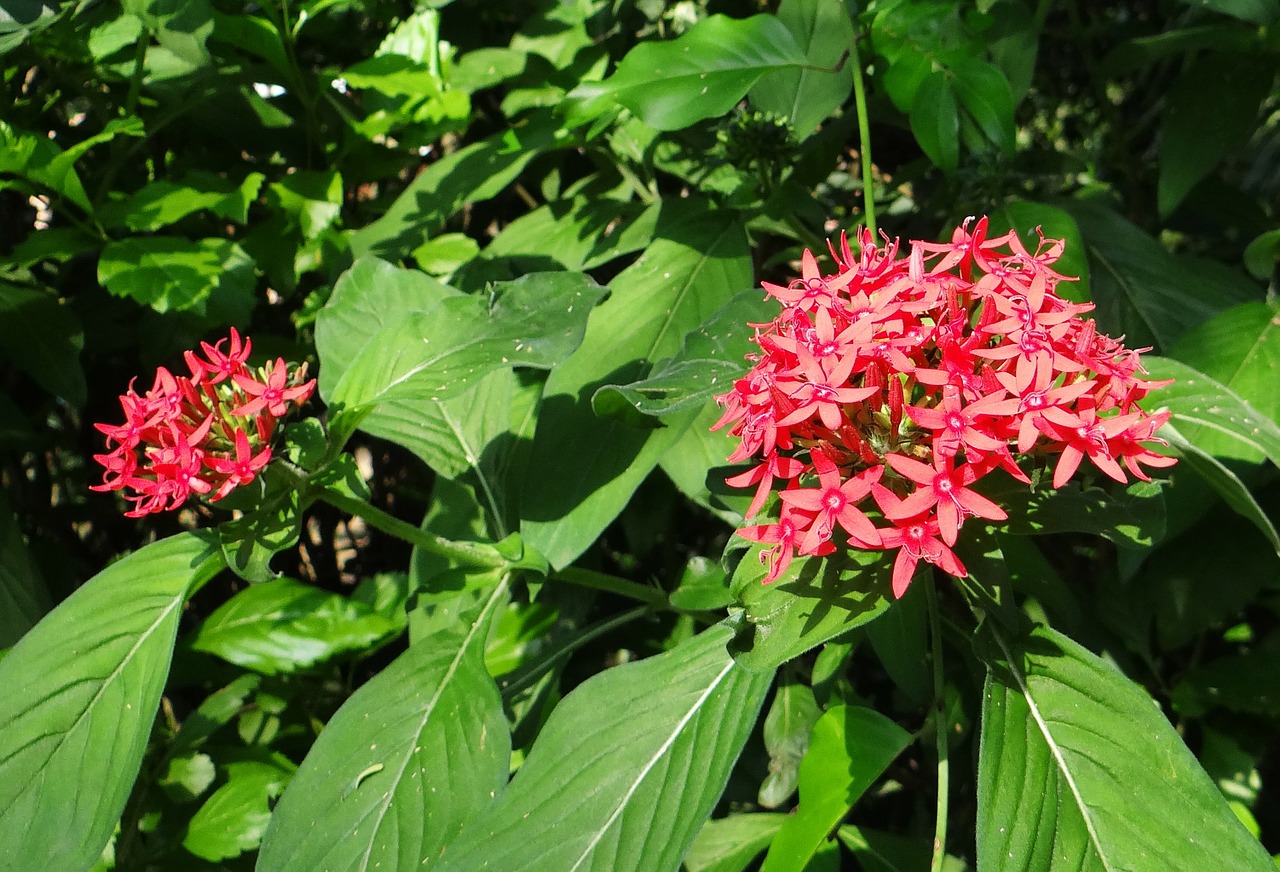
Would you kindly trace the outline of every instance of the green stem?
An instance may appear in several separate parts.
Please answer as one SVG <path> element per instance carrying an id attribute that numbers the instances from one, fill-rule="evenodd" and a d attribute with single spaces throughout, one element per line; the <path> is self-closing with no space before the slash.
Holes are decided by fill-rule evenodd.
<path id="1" fill-rule="evenodd" d="M 948 741 L 943 682 L 942 638 L 938 604 L 934 580 L 931 573 L 926 580 L 925 588 L 932 655 L 932 669 L 935 710 L 933 716 L 935 727 L 937 758 L 937 801 L 935 831 L 931 861 L 930 872 L 941 872 L 946 856 L 945 850 L 949 793 Z"/>
<path id="2" fill-rule="evenodd" d="M 874 239 L 877 233 L 875 213 L 870 134 L 862 67 L 858 49 L 858 39 L 856 35 L 851 44 L 850 57 L 852 69 L 855 104 L 858 122 L 860 145 L 860 158 L 862 169 L 865 226 Z"/>
<path id="3" fill-rule="evenodd" d="M 455 541 L 438 536 L 399 519 L 361 499 L 353 497 L 330 488 L 318 491 L 319 498 L 354 516 L 358 516 L 377 529 L 401 539 L 423 550 L 456 562 L 479 568 L 496 568 L 508 565 L 509 561 L 498 552 L 492 545 Z"/>
<path id="4" fill-rule="evenodd" d="M 556 572 L 554 577 L 558 580 L 593 589 L 617 594 L 655 606 L 666 605 L 667 597 L 664 592 L 655 588 L 601 572 L 571 566 Z"/>

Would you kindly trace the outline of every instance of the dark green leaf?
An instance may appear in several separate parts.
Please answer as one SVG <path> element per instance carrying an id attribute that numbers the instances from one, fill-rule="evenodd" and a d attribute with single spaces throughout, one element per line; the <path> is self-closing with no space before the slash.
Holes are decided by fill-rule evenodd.
<path id="1" fill-rule="evenodd" d="M 772 843 L 760 872 L 801 872 L 858 800 L 911 741 L 911 735 L 885 716 L 869 708 L 837 706 L 823 713 L 814 726 L 812 738 L 800 770 L 800 802 L 797 812 L 786 820 Z"/>
<path id="2" fill-rule="evenodd" d="M 1009 84 L 1004 75 L 998 67 L 977 59 L 966 58 L 955 61 L 952 65 L 954 91 L 965 111 L 973 120 L 985 139 L 1005 154 L 1012 154 L 1015 145 L 1014 106 Z"/>
<path id="3" fill-rule="evenodd" d="M 318 869 L 418 869 L 426 861 L 436 859 L 464 823 L 491 804 L 507 783 L 511 742 L 498 691 L 483 664 L 484 643 L 495 611 L 505 599 L 505 585 L 493 589 L 481 609 L 415 645 L 353 694 L 325 727 L 276 807 L 261 850 L 258 867 L 283 872 L 314 872 Z"/>
<path id="4" fill-rule="evenodd" d="M 581 347 L 567 360 L 554 369 L 547 382 L 523 495 L 521 528 L 527 542 L 557 568 L 568 564 L 586 549 L 621 510 L 666 449 L 691 420 L 672 420 L 664 430 L 634 429 L 614 419 L 598 419 L 588 401 L 601 384 L 642 376 L 648 363 L 675 354 L 685 333 L 702 323 L 735 293 L 753 285 L 748 239 L 735 214 L 714 210 L 698 200 L 667 202 L 662 208 L 656 239 L 641 258 L 612 281 L 610 299 L 592 312 Z"/>
<path id="5" fill-rule="evenodd" d="M 10 648 L 49 611 L 51 604 L 49 593 L 38 567 L 29 553 L 16 518 L 5 496 L 0 493 L 0 648 Z"/>
<path id="6" fill-rule="evenodd" d="M 8 358 L 48 392 L 76 407 L 82 407 L 88 398 L 85 377 L 80 362 L 80 356 L 84 343 L 83 331 L 79 318 L 56 297 L 49 293 L 0 281 L 0 348 Z"/>
<path id="7" fill-rule="evenodd" d="M 733 576 L 732 585 L 750 623 L 750 631 L 737 641 L 736 659 L 751 669 L 771 669 L 838 635 L 876 619 L 891 605 L 890 564 L 883 552 L 849 551 L 821 559 L 797 558 L 779 579 L 767 585 L 762 583 L 768 568 L 759 560 L 760 548 L 753 548 L 745 553 Z"/>
<path id="8" fill-rule="evenodd" d="M 208 538 L 185 534 L 156 542 L 114 564 L 91 579 L 25 635 L 0 663 L 0 685 L 7 689 L 0 701 L 0 732 L 5 738 L 0 764 L 0 871 L 19 872 L 35 869 L 87 869 L 100 855 L 119 819 L 138 772 L 165 685 L 179 619 L 189 590 L 219 571 L 222 564 Z"/>
<path id="9" fill-rule="evenodd" d="M 667 653 L 600 673 L 579 686 L 555 708 L 504 796 L 466 825 L 459 839 L 448 846 L 437 867 L 442 872 L 467 872 L 486 867 L 514 872 L 556 869 L 616 869 L 675 870 L 716 803 L 752 726 L 773 676 L 739 669 L 724 649 L 733 632 L 724 625 L 711 628 Z"/>
<path id="10" fill-rule="evenodd" d="M 323 591 L 289 578 L 279 579 L 247 587 L 220 607 L 202 623 L 190 643 L 194 649 L 215 655 L 245 668 L 267 674 L 285 673 L 306 668 L 345 652 L 366 650 L 398 632 L 397 624 L 365 605 L 340 594 Z"/>
<path id="11" fill-rule="evenodd" d="M 768 774 L 759 791 L 759 803 L 766 808 L 777 808 L 790 799 L 798 785 L 801 762 L 810 744 L 810 734 L 822 711 L 816 702 L 811 688 L 792 678 L 780 682 L 764 722 L 763 737 L 770 760 Z"/>
<path id="12" fill-rule="evenodd" d="M 1242 20 L 1253 24 L 1266 25 L 1274 23 L 1280 16 L 1280 3 L 1275 0 L 1180 0 L 1185 4 L 1201 8 L 1207 8 Z"/>
<path id="13" fill-rule="evenodd" d="M 925 77 L 916 90 L 911 106 L 909 116 L 912 131 L 925 154 L 945 173 L 955 173 L 959 162 L 959 113 L 956 92 L 952 81 L 944 72 L 936 71 Z"/>
<path id="14" fill-rule="evenodd" d="M 991 214 L 988 235 L 994 237 L 1011 230 L 1017 230 L 1028 250 L 1035 251 L 1042 238 L 1035 232 L 1041 229 L 1044 238 L 1064 240 L 1065 245 L 1062 256 L 1052 267 L 1062 275 L 1077 278 L 1075 282 L 1059 283 L 1054 291 L 1062 298 L 1082 303 L 1091 299 L 1087 250 L 1076 221 L 1069 213 L 1055 206 L 1026 200 L 1013 200 Z"/>
<path id="15" fill-rule="evenodd" d="M 1151 545 L 1164 536 L 1165 513 L 1159 482 L 1135 482 L 1125 487 L 1112 490 L 1070 482 L 1058 489 L 1041 488 L 1034 490 L 1005 476 L 998 476 L 1000 484 L 984 482 L 980 490 L 1008 511 L 1009 520 L 1001 525 L 1003 530 L 1020 535 L 1044 534 L 1071 531 L 1097 534 L 1123 545 Z"/>
<path id="16" fill-rule="evenodd" d="M 1148 695 L 1113 667 L 1050 628 L 1040 628 L 1018 643 L 994 633 L 1006 661 L 991 665 L 985 692 L 979 769 L 977 847 L 979 865 L 988 870 L 1166 870 L 1176 868 L 1216 868 L 1229 859 L 1232 870 L 1272 870 L 1272 860 L 1230 811 L 1224 798 Z"/>
<path id="17" fill-rule="evenodd" d="M 1246 248 L 1243 257 L 1246 267 L 1255 278 L 1264 279 L 1269 279 L 1272 275 L 1280 258 L 1280 229 L 1275 229 L 1261 234 L 1252 240 Z"/>
<path id="18" fill-rule="evenodd" d="M 625 385 L 606 385 L 598 389 L 592 397 L 592 405 L 597 415 L 619 414 L 624 409 L 632 408 L 646 415 L 659 416 L 684 412 L 704 406 L 716 395 L 730 390 L 734 380 L 744 374 L 747 367 L 744 357 L 756 347 L 751 341 L 755 331 L 749 324 L 767 322 L 779 312 L 776 301 L 763 297 L 759 291 L 744 291 L 728 301 L 705 323 L 687 335 L 678 353 L 673 357 L 657 365 L 647 378 Z"/>
<path id="19" fill-rule="evenodd" d="M 1241 53 L 1226 55 L 1215 53 L 1202 56 L 1183 71 L 1166 96 L 1166 109 L 1161 115 L 1159 162 L 1158 208 L 1162 217 L 1171 214 L 1195 184 L 1215 168 L 1222 159 L 1243 145 L 1255 130 L 1261 102 L 1272 93 L 1275 65 L 1262 58 Z M 1224 94 L 1230 94 L 1232 99 L 1224 100 Z M 1211 116 L 1213 124 L 1204 123 Z"/>
<path id="20" fill-rule="evenodd" d="M 1154 345 L 1159 349 L 1169 349 L 1182 335 L 1233 304 L 1259 298 L 1260 292 L 1243 274 L 1216 263 L 1172 255 L 1157 241 L 1104 205 L 1088 200 L 1070 200 L 1057 203 L 1075 218 L 1089 252 L 1091 289 L 1099 327 L 1112 336 L 1124 335 L 1130 348 Z"/>

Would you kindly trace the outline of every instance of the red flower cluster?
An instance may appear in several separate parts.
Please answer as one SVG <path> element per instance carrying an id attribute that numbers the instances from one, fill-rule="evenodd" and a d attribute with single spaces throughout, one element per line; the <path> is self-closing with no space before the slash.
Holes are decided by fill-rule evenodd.
<path id="1" fill-rule="evenodd" d="M 1175 462 L 1144 447 L 1169 414 L 1146 415 L 1136 404 L 1148 391 L 1163 384 L 1142 379 L 1139 352 L 1097 332 L 1094 321 L 1080 317 L 1093 306 L 1068 302 L 1053 293 L 1062 276 L 1050 269 L 1063 251 L 1063 242 L 1045 239 L 1032 254 L 1014 233 L 987 240 L 987 219 L 956 229 L 949 244 L 913 242 L 908 256 L 899 259 L 896 239 L 880 248 L 865 230 L 857 258 L 842 236 L 836 274 L 823 276 L 811 252 L 803 254 L 802 277 L 786 287 L 763 283 L 784 309 L 772 323 L 757 326 L 755 366 L 717 401 L 726 409 L 718 424 L 741 439 L 731 463 L 759 455 L 759 465 L 727 480 L 734 487 L 756 487 L 748 518 L 758 511 L 781 480 L 779 520 L 739 530 L 743 537 L 773 546 L 760 555 L 769 566 L 766 582 L 776 580 L 796 555 L 830 555 L 837 526 L 855 549 L 898 549 L 893 571 L 893 595 L 903 595 L 921 559 L 961 578 L 967 571 L 951 549 L 967 516 L 1004 521 L 1006 512 L 971 486 L 996 468 L 1030 484 L 1016 457 L 1058 456 L 1052 479 L 1055 489 L 1068 481 L 1085 457 L 1110 479 L 1126 482 L 1124 469 L 1147 481 L 1143 466 L 1162 467 Z M 879 527 L 868 510 L 878 510 Z"/>
<path id="2" fill-rule="evenodd" d="M 180 507 L 192 493 L 217 501 L 239 486 L 251 482 L 272 457 L 270 443 L 279 419 L 307 400 L 315 389 L 315 380 L 306 380 L 306 364 L 290 369 L 282 358 L 253 374 L 247 364 L 252 344 L 232 327 L 227 350 L 223 352 L 224 339 L 215 344 L 201 343 L 204 358 L 191 351 L 184 353 L 191 375 L 177 377 L 163 367 L 157 370 L 152 388 L 140 397 L 131 387 L 120 399 L 126 420 L 122 425 L 94 424 L 115 448 L 94 458 L 106 468 L 102 484 L 91 489 L 128 491 L 126 498 L 134 503 L 128 518 Z"/>

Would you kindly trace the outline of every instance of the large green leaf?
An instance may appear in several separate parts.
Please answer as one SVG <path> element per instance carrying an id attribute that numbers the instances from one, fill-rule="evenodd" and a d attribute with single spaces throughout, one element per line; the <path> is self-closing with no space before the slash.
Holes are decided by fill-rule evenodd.
<path id="1" fill-rule="evenodd" d="M 956 172 L 959 161 L 959 111 L 956 92 L 951 80 L 943 71 L 935 71 L 926 76 L 916 90 L 910 108 L 909 119 L 912 132 L 921 148 L 933 163 L 946 173 Z"/>
<path id="2" fill-rule="evenodd" d="M 279 795 L 296 768 L 287 758 L 279 759 L 274 755 L 271 759 L 234 762 L 226 766 L 228 780 L 211 794 L 191 818 L 182 842 L 187 851 L 213 863 L 258 848 L 271 818 L 270 801 Z"/>
<path id="3" fill-rule="evenodd" d="M 51 607 L 49 593 L 37 566 L 28 551 L 16 518 L 5 496 L 0 493 L 0 648 L 7 648 L 15 644 Z"/>
<path id="4" fill-rule="evenodd" d="M 506 190 L 511 183 L 537 155 L 554 144 L 559 124 L 548 113 L 532 116 L 521 125 L 465 147 L 431 164 L 416 177 L 380 218 L 351 234 L 350 241 L 353 252 L 358 256 L 370 254 L 397 257 L 419 245 L 442 228 L 449 217 L 467 204 L 487 200 Z"/>
<path id="5" fill-rule="evenodd" d="M 136 778 L 168 673 L 179 618 L 188 592 L 222 568 L 217 548 L 207 537 L 183 534 L 152 544 L 101 571 L 28 632 L 0 663 L 0 734 L 4 739 L 0 754 L 0 865 L 2 872 L 23 872 L 34 869 L 85 870 L 91 866 L 112 834 Z"/>
<path id="6" fill-rule="evenodd" d="M 778 813 L 749 813 L 731 815 L 725 818 L 708 821 L 699 833 L 684 861 L 686 872 L 743 872 L 754 858 L 767 846 L 786 819 L 786 815 Z"/>
<path id="7" fill-rule="evenodd" d="M 911 735 L 885 716 L 869 708 L 853 706 L 836 706 L 823 713 L 814 726 L 811 742 L 800 769 L 800 802 L 796 813 L 786 820 L 773 841 L 760 872 L 801 872 L 858 800 L 911 741 Z"/>
<path id="8" fill-rule="evenodd" d="M 495 287 L 488 296 L 472 295 L 449 297 L 428 311 L 408 313 L 375 334 L 350 363 L 332 392 L 333 405 L 352 408 L 375 407 L 361 426 L 373 434 L 396 440 L 398 427 L 382 425 L 379 408 L 396 409 L 401 415 L 464 392 L 490 371 L 516 366 L 550 368 L 578 348 L 590 311 L 607 291 L 581 273 L 534 273 Z"/>
<path id="9" fill-rule="evenodd" d="M 459 839 L 448 847 L 436 868 L 442 872 L 465 872 L 485 868 L 510 872 L 552 870 L 675 870 L 720 796 L 732 768 L 752 728 L 773 675 L 752 673 L 737 666 L 724 649 L 733 631 L 721 624 L 659 656 L 607 670 L 579 686 L 556 707 L 504 796 L 465 827 Z"/>
<path id="10" fill-rule="evenodd" d="M 1004 659 L 991 667 L 985 689 L 979 766 L 977 845 L 979 870 L 1133 870 L 1205 869 L 1274 870 L 1271 859 L 1230 810 L 1224 798 L 1148 695 L 1114 668 L 1064 636 L 1041 627 L 1024 640 L 1008 640 L 992 629 Z"/>
<path id="11" fill-rule="evenodd" d="M 192 647 L 249 669 L 268 674 L 284 673 L 306 668 L 344 652 L 364 650 L 399 632 L 401 625 L 377 612 L 371 607 L 341 594 L 327 592 L 289 578 L 275 580 L 253 585 L 241 591 L 220 607 L 203 622 L 191 640 Z"/>
<path id="12" fill-rule="evenodd" d="M 771 15 L 758 15 L 740 20 L 712 14 L 678 38 L 667 42 L 644 42 L 630 51 L 619 64 L 616 73 L 602 82 L 581 86 L 574 94 L 599 107 L 611 99 L 632 110 L 649 125 L 659 130 L 677 130 L 730 111 L 765 73 L 803 67 L 807 58 L 785 23 Z"/>
<path id="13" fill-rule="evenodd" d="M 1280 371 L 1280 303 L 1272 301 L 1247 303 L 1229 309 L 1185 335 L 1170 352 L 1172 356 L 1221 383 L 1273 422 L 1280 423 L 1280 391 L 1276 391 L 1277 375 Z M 1184 427 L 1185 433 L 1206 451 L 1237 457 L 1228 447 L 1231 440 L 1195 427 Z"/>
<path id="14" fill-rule="evenodd" d="M 756 332 L 751 324 L 766 323 L 779 312 L 777 303 L 756 291 L 744 291 L 731 299 L 697 329 L 687 334 L 678 353 L 671 358 L 658 364 L 646 378 L 624 385 L 607 385 L 598 389 L 591 400 L 597 414 L 616 414 L 629 407 L 643 414 L 659 416 L 697 409 L 709 403 L 715 395 L 731 390 L 733 381 L 744 373 L 747 367 L 744 357 L 757 347 L 751 341 Z"/>
<path id="15" fill-rule="evenodd" d="M 79 360 L 84 343 L 83 329 L 78 317 L 53 294 L 0 281 L 0 348 L 5 356 L 48 392 L 76 407 L 84 406 L 87 396 L 85 376 Z"/>
<path id="16" fill-rule="evenodd" d="M 1197 182 L 1212 171 L 1222 159 L 1245 144 L 1256 128 L 1261 102 L 1271 94 L 1275 75 L 1274 64 L 1246 53 L 1216 52 L 1203 55 L 1184 70 L 1166 95 L 1159 140 L 1159 177 L 1157 199 L 1160 215 L 1169 216 Z M 1206 117 L 1213 117 L 1213 124 L 1204 124 Z M 1231 94 L 1231 100 L 1222 100 L 1222 94 Z"/>
<path id="17" fill-rule="evenodd" d="M 843 4 L 824 0 L 782 0 L 775 14 L 791 33 L 806 56 L 809 66 L 767 73 L 753 86 L 749 94 L 752 104 L 758 108 L 789 119 L 798 138 L 806 138 L 833 111 L 842 105 L 852 89 L 852 77 L 847 69 L 842 68 L 855 37 L 850 16 Z"/>
<path id="18" fill-rule="evenodd" d="M 1171 420 L 1183 436 L 1205 452 L 1232 459 L 1259 462 L 1265 457 L 1280 467 L 1280 425 L 1222 383 L 1191 366 L 1169 358 L 1146 357 L 1143 364 L 1153 379 L 1174 379 L 1172 384 L 1150 394 L 1144 404 L 1150 409 L 1167 408 L 1172 411 Z M 1271 401 L 1271 397 L 1264 394 L 1263 401 Z"/>
<path id="19" fill-rule="evenodd" d="M 1089 252 L 1091 289 L 1099 328 L 1113 336 L 1125 336 L 1129 347 L 1155 346 L 1162 350 L 1171 347 L 1182 335 L 1231 305 L 1260 297 L 1260 290 L 1242 273 L 1216 263 L 1171 254 L 1160 243 L 1101 202 L 1077 199 L 1056 202 L 1075 218 Z"/>
<path id="20" fill-rule="evenodd" d="M 98 280 L 115 296 L 128 297 L 161 313 L 189 311 L 212 318 L 219 323 L 244 323 L 255 305 L 256 280 L 253 260 L 237 243 L 222 239 L 189 240 L 173 237 L 130 237 L 106 244 L 98 263 Z"/>
<path id="21" fill-rule="evenodd" d="M 372 870 L 415 870 L 436 857 L 464 823 L 489 804 L 507 783 L 511 742 L 498 690 L 484 667 L 484 647 L 492 618 L 505 600 L 505 584 L 494 588 L 481 608 L 453 626 L 418 642 L 348 699 L 326 726 L 278 803 L 264 840 L 257 868 L 266 872 Z"/>
<path id="22" fill-rule="evenodd" d="M 980 487 L 983 493 L 1008 511 L 1009 518 L 1001 528 L 1018 535 L 1045 534 L 1071 531 L 1097 534 L 1121 545 L 1149 546 L 1164 536 L 1165 512 L 1161 486 L 1158 482 L 1137 481 L 1125 487 L 1088 487 L 1076 482 L 1069 482 L 1061 488 L 1052 489 L 1045 486 L 1034 490 L 998 473 Z"/>
<path id="23" fill-rule="evenodd" d="M 664 203 L 656 238 L 639 260 L 612 280 L 610 298 L 591 313 L 585 338 L 575 354 L 554 369 L 547 382 L 523 494 L 522 531 L 528 543 L 558 568 L 568 564 L 588 547 L 617 515 L 669 445 L 675 441 L 696 412 L 673 417 L 662 430 L 637 429 L 617 420 L 596 418 L 589 399 L 601 384 L 628 382 L 644 373 L 650 363 L 676 353 L 685 334 L 700 324 L 737 292 L 753 285 L 748 239 L 735 213 L 721 212 L 696 199 Z"/>
<path id="24" fill-rule="evenodd" d="M 890 562 L 883 551 L 844 550 L 827 558 L 797 558 L 778 579 L 766 585 L 763 581 L 768 569 L 759 559 L 761 548 L 753 547 L 744 554 L 732 578 L 733 592 L 742 604 L 752 630 L 737 640 L 735 658 L 750 669 L 771 669 L 846 631 L 869 622 L 882 615 L 891 603 Z"/>

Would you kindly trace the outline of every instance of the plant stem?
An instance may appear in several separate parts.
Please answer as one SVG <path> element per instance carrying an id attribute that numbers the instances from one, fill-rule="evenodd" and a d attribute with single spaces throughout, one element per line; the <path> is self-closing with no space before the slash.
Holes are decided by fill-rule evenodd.
<path id="1" fill-rule="evenodd" d="M 492 546 L 480 543 L 460 542 L 441 537 L 394 517 L 362 500 L 329 488 L 318 491 L 319 498 L 350 514 L 361 518 L 377 529 L 401 539 L 427 552 L 470 566 L 482 568 L 496 568 L 508 565 L 509 561 Z"/>
<path id="2" fill-rule="evenodd" d="M 949 793 L 948 737 L 945 710 L 943 678 L 942 639 L 938 604 L 934 580 L 931 573 L 925 585 L 931 649 L 934 698 L 934 717 L 937 758 L 937 801 L 935 831 L 930 868 L 931 872 L 941 872 L 946 856 L 945 850 Z"/>
<path id="3" fill-rule="evenodd" d="M 571 566 L 554 573 L 554 578 L 573 584 L 607 592 L 614 593 L 642 602 L 657 606 L 666 605 L 667 595 L 661 590 L 608 574 Z"/>
<path id="4" fill-rule="evenodd" d="M 858 121 L 865 219 L 864 224 L 874 239 L 877 233 L 875 213 L 870 134 L 862 66 L 858 49 L 858 38 L 856 34 L 851 43 L 850 51 L 856 112 Z"/>

